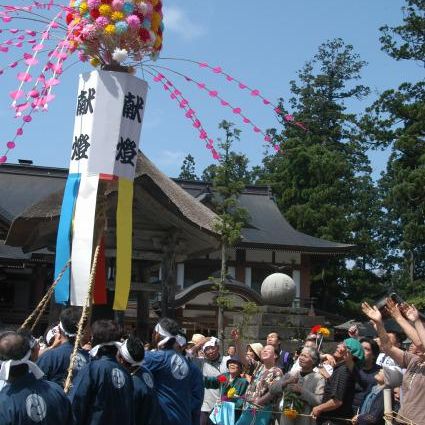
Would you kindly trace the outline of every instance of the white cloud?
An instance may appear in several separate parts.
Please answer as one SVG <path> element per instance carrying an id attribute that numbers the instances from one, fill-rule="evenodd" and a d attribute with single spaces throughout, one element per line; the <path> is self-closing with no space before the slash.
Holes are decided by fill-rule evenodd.
<path id="1" fill-rule="evenodd" d="M 164 21 L 165 29 L 176 33 L 181 36 L 184 40 L 188 41 L 198 37 L 203 36 L 206 32 L 205 28 L 191 21 L 189 17 L 185 13 L 182 9 L 174 6 L 169 7 L 164 7 Z"/>

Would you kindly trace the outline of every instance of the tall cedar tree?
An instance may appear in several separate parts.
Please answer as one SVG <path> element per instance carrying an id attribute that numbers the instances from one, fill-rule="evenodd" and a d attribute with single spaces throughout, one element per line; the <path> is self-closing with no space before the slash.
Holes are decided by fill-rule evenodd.
<path id="1" fill-rule="evenodd" d="M 181 167 L 181 171 L 178 177 L 180 179 L 192 181 L 196 181 L 200 179 L 196 176 L 195 165 L 195 161 L 194 157 L 190 154 L 188 154 L 184 159 Z"/>
<path id="2" fill-rule="evenodd" d="M 425 81 L 407 82 L 394 89 L 385 91 L 367 111 L 362 123 L 368 142 L 375 149 L 390 147 L 391 151 L 386 170 L 379 181 L 379 187 L 384 213 L 381 225 L 382 242 L 386 253 L 382 267 L 389 285 L 410 300 L 425 306 L 425 298 L 423 294 L 425 289 Z M 382 48 L 392 57 L 397 60 L 410 60 L 425 65 L 425 1 L 409 0 L 403 8 L 403 24 L 395 27 L 382 26 Z"/>
<path id="3" fill-rule="evenodd" d="M 358 139 L 358 123 L 356 115 L 348 112 L 346 103 L 361 99 L 369 93 L 369 89 L 359 83 L 361 71 L 365 64 L 355 52 L 352 46 L 345 44 L 340 38 L 321 44 L 317 53 L 298 73 L 298 81 L 291 81 L 291 91 L 293 96 L 290 100 L 295 120 L 303 123 L 308 131 L 303 131 L 296 126 L 284 124 L 283 130 L 271 130 L 270 134 L 281 147 L 281 153 L 264 157 L 264 173 L 258 182 L 271 184 L 279 207 L 291 224 L 299 231 L 328 240 L 357 244 L 352 253 L 353 267 L 347 267 L 345 258 L 334 257 L 322 258 L 314 265 L 312 295 L 318 297 L 318 305 L 327 310 L 343 305 L 350 308 L 347 298 L 354 304 L 359 302 L 366 290 L 372 296 L 382 290 L 374 284 L 378 279 L 373 272 L 378 245 L 375 239 L 375 225 L 379 218 L 378 197 L 370 176 L 371 170 L 365 151 Z M 281 108 L 285 110 L 282 100 Z"/>
<path id="4" fill-rule="evenodd" d="M 219 308 L 218 321 L 218 331 L 221 339 L 224 335 L 224 310 L 229 303 L 228 292 L 225 287 L 225 279 L 227 272 L 227 261 L 228 249 L 236 244 L 240 239 L 242 229 L 248 221 L 248 214 L 246 209 L 240 207 L 238 199 L 245 187 L 245 183 L 239 172 L 238 164 L 234 160 L 235 156 L 231 149 L 234 142 L 240 140 L 240 130 L 234 127 L 233 123 L 224 120 L 219 124 L 219 128 L 224 130 L 225 134 L 225 139 L 220 141 L 219 146 L 219 150 L 221 157 L 218 164 L 215 168 L 215 174 L 213 181 L 214 198 L 213 199 L 214 209 L 220 219 L 213 224 L 220 235 L 221 249 L 221 269 L 220 278 L 218 282 L 218 292 L 217 303 Z"/>

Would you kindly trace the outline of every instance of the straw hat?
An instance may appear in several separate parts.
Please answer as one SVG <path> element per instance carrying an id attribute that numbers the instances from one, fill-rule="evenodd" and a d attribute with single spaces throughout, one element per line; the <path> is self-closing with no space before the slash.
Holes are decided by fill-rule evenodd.
<path id="1" fill-rule="evenodd" d="M 189 344 L 197 344 L 205 338 L 205 336 L 201 334 L 196 333 L 192 335 L 192 339 L 187 343 Z"/>
<path id="2" fill-rule="evenodd" d="M 252 343 L 247 346 L 250 347 L 258 357 L 259 358 L 261 358 L 261 352 L 263 349 L 264 348 L 262 344 L 260 343 Z"/>

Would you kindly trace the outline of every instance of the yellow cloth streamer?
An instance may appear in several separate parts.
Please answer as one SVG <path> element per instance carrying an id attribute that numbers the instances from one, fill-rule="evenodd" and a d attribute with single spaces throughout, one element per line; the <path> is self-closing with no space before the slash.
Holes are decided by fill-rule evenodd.
<path id="1" fill-rule="evenodd" d="M 115 293 L 113 310 L 126 310 L 128 301 L 131 279 L 132 253 L 132 215 L 133 193 L 133 181 L 125 178 L 119 178 L 118 185 L 118 200 L 116 220 L 116 240 L 117 244 L 116 251 L 116 268 Z"/>

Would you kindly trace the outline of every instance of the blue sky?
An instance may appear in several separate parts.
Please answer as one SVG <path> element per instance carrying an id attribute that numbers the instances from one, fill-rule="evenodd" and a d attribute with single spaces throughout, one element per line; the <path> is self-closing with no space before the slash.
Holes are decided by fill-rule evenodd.
<path id="1" fill-rule="evenodd" d="M 284 0 L 271 0 L 264 2 L 249 0 L 163 0 L 165 19 L 164 48 L 161 56 L 201 60 L 222 68 L 272 100 L 289 97 L 289 82 L 308 59 L 312 57 L 321 43 L 339 36 L 352 45 L 368 64 L 363 73 L 363 82 L 372 88 L 372 96 L 353 106 L 353 112 L 360 112 L 382 90 L 395 87 L 403 81 L 415 81 L 423 77 L 423 69 L 415 63 L 396 62 L 380 50 L 378 27 L 385 24 L 395 25 L 401 22 L 403 0 L 299 0 L 291 2 Z M 170 176 L 177 176 L 183 159 L 188 152 L 194 155 L 199 173 L 213 160 L 190 123 L 162 88 L 147 77 L 150 86 L 140 147 L 160 169 Z M 67 167 L 71 143 L 78 73 L 90 70 L 90 66 L 77 64 L 65 72 L 56 92 L 57 98 L 51 104 L 48 113 L 38 114 L 25 130 L 24 136 L 17 140 L 17 148 L 8 155 L 8 162 L 17 162 L 18 158 L 31 159 L 37 165 Z M 263 150 L 262 139 L 216 101 L 178 76 L 168 73 L 173 82 L 184 94 L 198 114 L 210 136 L 216 139 L 221 136 L 216 124 L 223 119 L 232 120 L 242 131 L 241 142 L 234 146 L 236 150 L 246 153 L 252 166 L 260 162 Z M 208 84 L 234 105 L 239 106 L 261 129 L 278 125 L 272 111 L 250 96 L 248 92 L 239 89 L 222 78 L 195 65 L 172 61 L 158 61 L 158 65 L 163 65 L 184 73 Z M 0 77 L 1 85 L 0 115 L 2 132 L 2 151 L 5 143 L 15 132 L 17 125 L 8 106 L 8 92 L 17 89 L 16 68 Z M 375 178 L 385 166 L 387 152 L 373 152 L 371 157 Z M 0 57 L 2 65 L 11 61 L 12 55 Z"/>

